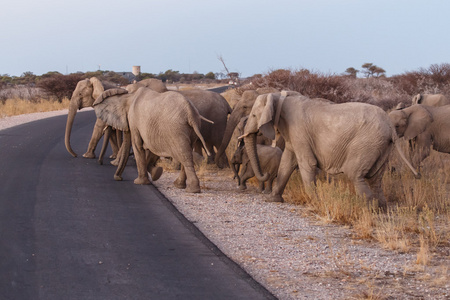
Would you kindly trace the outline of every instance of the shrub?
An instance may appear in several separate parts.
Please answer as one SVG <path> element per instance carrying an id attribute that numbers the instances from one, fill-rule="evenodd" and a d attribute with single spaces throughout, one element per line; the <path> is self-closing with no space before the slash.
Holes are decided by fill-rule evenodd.
<path id="1" fill-rule="evenodd" d="M 43 79 L 38 82 L 38 86 L 44 91 L 49 98 L 54 98 L 61 103 L 64 98 L 71 98 L 72 93 L 75 89 L 77 84 L 82 78 L 82 74 L 71 74 L 69 75 L 55 74 L 51 76 Z"/>

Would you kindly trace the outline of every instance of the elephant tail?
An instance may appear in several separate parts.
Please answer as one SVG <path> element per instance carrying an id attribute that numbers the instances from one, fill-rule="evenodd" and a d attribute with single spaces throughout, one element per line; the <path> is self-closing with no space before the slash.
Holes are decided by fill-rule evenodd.
<path id="1" fill-rule="evenodd" d="M 421 178 L 421 174 L 415 170 L 415 169 L 412 165 L 408 160 L 404 154 L 400 146 L 399 139 L 397 134 L 394 128 L 392 126 L 392 139 L 397 152 L 406 165 L 407 165 L 414 175 L 416 179 L 420 179 Z"/>
<path id="2" fill-rule="evenodd" d="M 192 126 L 196 134 L 200 140 L 202 144 L 204 149 L 209 157 L 211 154 L 206 145 L 206 143 L 200 131 L 200 129 L 198 125 L 194 124 L 192 124 Z"/>

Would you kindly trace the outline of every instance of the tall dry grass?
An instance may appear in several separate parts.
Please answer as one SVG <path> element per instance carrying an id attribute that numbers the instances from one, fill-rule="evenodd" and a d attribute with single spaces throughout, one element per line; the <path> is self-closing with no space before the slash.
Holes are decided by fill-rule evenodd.
<path id="1" fill-rule="evenodd" d="M 62 102 L 46 100 L 42 99 L 34 101 L 25 100 L 21 99 L 8 99 L 3 102 L 0 102 L 0 118 L 18 115 L 38 112 L 42 112 L 59 110 L 68 108 L 69 104 L 69 99 L 65 98 Z"/>

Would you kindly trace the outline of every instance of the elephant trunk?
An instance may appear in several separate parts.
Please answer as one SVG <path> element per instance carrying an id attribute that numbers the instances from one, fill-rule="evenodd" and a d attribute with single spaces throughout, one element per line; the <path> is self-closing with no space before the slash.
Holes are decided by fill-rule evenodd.
<path id="1" fill-rule="evenodd" d="M 66 126 L 65 133 L 65 145 L 67 150 L 73 157 L 77 157 L 77 155 L 73 150 L 71 147 L 70 143 L 70 139 L 72 127 L 73 125 L 74 119 L 76 115 L 78 107 L 76 102 L 71 102 L 69 108 Z"/>
<path id="2" fill-rule="evenodd" d="M 260 182 L 264 182 L 268 180 L 270 175 L 268 173 L 264 174 L 262 172 L 259 160 L 257 153 L 256 142 L 256 133 L 252 133 L 244 137 L 244 141 L 247 154 L 256 177 Z"/>
<path id="3" fill-rule="evenodd" d="M 232 136 L 235 129 L 240 120 L 241 116 L 236 113 L 232 113 L 235 111 L 233 111 L 230 116 L 227 122 L 226 128 L 222 140 L 221 144 L 218 150 L 217 151 L 215 159 L 215 164 L 220 168 L 224 168 L 223 163 L 220 162 L 220 158 L 225 152 L 227 148 Z"/>

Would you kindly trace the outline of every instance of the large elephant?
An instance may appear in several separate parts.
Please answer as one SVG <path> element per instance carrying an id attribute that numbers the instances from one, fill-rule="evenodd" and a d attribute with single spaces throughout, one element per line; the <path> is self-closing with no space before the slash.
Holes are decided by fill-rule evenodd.
<path id="1" fill-rule="evenodd" d="M 209 122 L 202 120 L 200 131 L 206 143 L 206 147 L 211 154 L 208 158 L 208 163 L 214 162 L 216 150 L 220 147 L 224 133 L 227 124 L 228 116 L 231 112 L 231 108 L 228 103 L 220 94 L 210 91 L 193 89 L 193 90 L 178 91 L 184 96 L 189 99 L 203 117 L 213 122 L 213 124 Z M 198 154 L 202 155 L 202 145 L 198 139 L 194 149 Z M 217 160 L 223 164 L 228 164 L 228 160 L 225 153 Z M 127 90 L 130 92 L 135 92 L 137 84 L 127 86 Z M 103 154 L 108 144 L 104 142 L 101 152 Z M 115 160 L 112 164 L 116 165 Z"/>
<path id="2" fill-rule="evenodd" d="M 435 107 L 417 104 L 400 110 L 395 110 L 389 113 L 389 116 L 396 129 L 398 136 L 403 137 L 407 140 L 415 140 L 412 144 L 413 151 L 412 156 L 412 163 L 414 167 L 418 168 L 423 160 L 429 156 L 431 147 L 437 151 L 445 153 L 450 153 L 450 105 Z"/>
<path id="3" fill-rule="evenodd" d="M 78 155 L 72 150 L 70 142 L 71 131 L 77 111 L 87 107 L 92 107 L 96 98 L 105 91 L 110 89 L 117 88 L 116 85 L 109 83 L 100 81 L 97 77 L 92 77 L 92 78 L 79 81 L 72 95 L 70 102 L 65 134 L 65 143 L 67 151 L 75 157 Z M 105 127 L 105 123 L 97 118 L 87 150 L 83 157 L 88 158 L 95 158 L 95 150 L 97 145 L 103 134 Z M 152 89 L 158 92 L 163 92 L 168 91 L 162 81 L 157 79 L 147 79 L 141 81 L 137 84 L 127 86 L 131 91 L 135 91 L 140 87 L 144 86 Z M 115 140 L 116 135 L 113 134 L 111 144 L 113 149 L 114 157 L 117 152 L 119 142 Z"/>
<path id="4" fill-rule="evenodd" d="M 258 130 L 273 140 L 277 129 L 285 141 L 285 149 L 282 156 L 275 186 L 268 201 L 283 202 L 282 195 L 290 176 L 298 165 L 307 193 L 312 196 L 316 178 L 317 168 L 331 175 L 343 173 L 353 182 L 357 193 L 366 196 L 368 200 L 376 199 L 380 207 L 386 207 L 386 200 L 382 192 L 381 182 L 391 150 L 394 144 L 402 157 L 418 178 L 418 175 L 407 161 L 396 142 L 398 138 L 394 128 L 390 122 L 388 115 L 379 107 L 363 103 L 350 103 L 336 104 L 326 101 L 311 99 L 295 92 L 283 92 L 258 96 L 245 127 L 243 136 L 249 158 L 256 176 L 261 181 L 267 180 L 269 174 L 262 174 L 255 146 L 256 134 Z"/>
<path id="5" fill-rule="evenodd" d="M 65 132 L 65 145 L 67 150 L 72 156 L 76 157 L 77 155 L 72 148 L 70 142 L 71 131 L 77 111 L 87 107 L 92 107 L 93 104 L 96 98 L 106 90 L 113 88 L 115 88 L 115 86 L 111 84 L 101 82 L 98 78 L 92 76 L 92 78 L 79 81 L 74 91 L 70 100 L 69 108 Z M 86 152 L 82 157 L 91 158 L 95 158 L 94 152 L 99 139 L 102 137 L 105 124 L 101 120 L 97 120 L 94 126 L 93 133 Z M 112 142 L 113 153 L 117 153 L 117 148 L 116 143 Z"/>
<path id="6" fill-rule="evenodd" d="M 121 175 L 128 159 L 130 149 L 132 144 L 139 176 L 134 180 L 134 184 L 150 184 L 147 170 L 151 175 L 153 180 L 158 179 L 162 172 L 162 168 L 154 166 L 160 157 L 171 157 L 182 163 L 180 175 L 174 183 L 177 188 L 186 188 L 186 192 L 200 193 L 200 184 L 194 169 L 193 154 L 192 150 L 198 137 L 204 146 L 206 153 L 210 155 L 200 131 L 202 117 L 192 103 L 185 97 L 179 93 L 170 91 L 163 93 L 159 93 L 147 88 L 141 88 L 132 94 L 122 90 L 107 91 L 98 97 L 94 105 L 96 116 L 107 124 L 124 132 L 124 141 L 120 151 L 119 165 L 115 175 L 115 180 L 121 180 Z"/>
<path id="7" fill-rule="evenodd" d="M 419 104 L 430 106 L 442 106 L 450 104 L 450 100 L 442 94 L 416 94 L 412 99 L 412 105 Z"/>
<path id="8" fill-rule="evenodd" d="M 233 135 L 235 129 L 238 124 L 243 117 L 248 116 L 254 104 L 256 99 L 264 90 L 245 90 L 239 100 L 234 106 L 231 115 L 229 116 L 225 131 L 220 146 L 217 151 L 215 163 L 221 168 L 224 166 L 222 162 L 217 159 L 222 156 L 225 152 L 228 146 Z"/>

